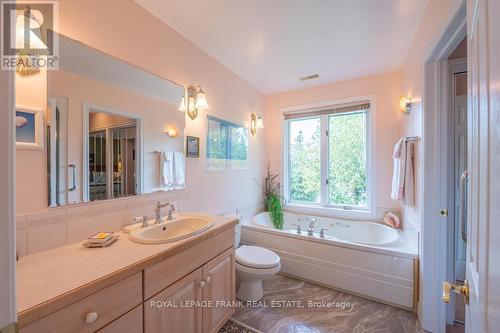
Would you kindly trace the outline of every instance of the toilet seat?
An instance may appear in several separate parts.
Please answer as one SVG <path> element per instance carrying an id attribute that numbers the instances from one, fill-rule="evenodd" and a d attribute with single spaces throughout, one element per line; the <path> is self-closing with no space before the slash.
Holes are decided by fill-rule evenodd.
<path id="1" fill-rule="evenodd" d="M 235 261 L 242 266 L 255 269 L 271 269 L 276 267 L 280 265 L 280 260 L 279 256 L 275 253 L 271 251 L 264 248 L 255 246 L 244 245 L 235 250 Z"/>

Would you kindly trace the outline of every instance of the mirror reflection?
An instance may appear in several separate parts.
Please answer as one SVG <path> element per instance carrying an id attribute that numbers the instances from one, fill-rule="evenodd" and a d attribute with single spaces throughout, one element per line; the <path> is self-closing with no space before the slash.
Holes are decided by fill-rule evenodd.
<path id="1" fill-rule="evenodd" d="M 47 204 L 52 207 L 75 203 L 110 199 L 184 187 L 164 182 L 162 154 L 157 153 L 184 155 L 184 135 L 172 136 L 166 133 L 173 128 L 183 134 L 185 113 L 176 110 L 184 93 L 183 87 L 119 60 L 83 44 L 61 35 L 60 39 L 60 70 L 47 72 L 48 91 L 45 134 L 47 163 Z M 175 171 L 184 177 L 184 170 L 179 170 Z"/>

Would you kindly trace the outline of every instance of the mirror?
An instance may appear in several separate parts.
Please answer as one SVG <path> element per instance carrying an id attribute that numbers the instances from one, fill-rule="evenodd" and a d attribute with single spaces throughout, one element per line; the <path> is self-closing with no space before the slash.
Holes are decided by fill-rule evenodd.
<path id="1" fill-rule="evenodd" d="M 62 35 L 59 35 L 60 60 L 59 70 L 47 71 L 48 93 L 45 130 L 47 159 L 48 205 L 52 207 L 75 203 L 103 200 L 174 189 L 183 188 L 185 184 L 165 183 L 160 171 L 164 169 L 162 152 L 183 156 L 184 128 L 185 114 L 177 110 L 185 89 L 179 85 L 138 68 Z M 181 134 L 174 138 L 166 134 L 166 130 L 173 127 Z M 185 170 L 175 172 L 183 174 Z M 184 168 L 184 163 L 178 164 Z"/>

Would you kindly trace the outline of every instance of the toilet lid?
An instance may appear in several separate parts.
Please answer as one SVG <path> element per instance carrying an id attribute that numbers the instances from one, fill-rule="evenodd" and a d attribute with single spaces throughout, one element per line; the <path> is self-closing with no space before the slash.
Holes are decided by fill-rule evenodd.
<path id="1" fill-rule="evenodd" d="M 235 258 L 236 262 L 244 266 L 255 268 L 272 268 L 277 266 L 281 262 L 279 257 L 276 253 L 261 247 L 244 245 L 235 250 Z"/>

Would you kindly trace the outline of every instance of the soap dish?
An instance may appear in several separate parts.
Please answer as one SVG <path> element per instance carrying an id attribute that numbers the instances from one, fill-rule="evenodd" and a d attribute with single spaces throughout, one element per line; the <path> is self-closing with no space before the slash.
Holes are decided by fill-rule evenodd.
<path id="1" fill-rule="evenodd" d="M 119 237 L 119 235 L 113 235 L 110 239 L 105 242 L 101 243 L 90 243 L 89 241 L 85 241 L 83 244 L 84 247 L 89 248 L 103 248 L 108 246 L 114 243 Z"/>

